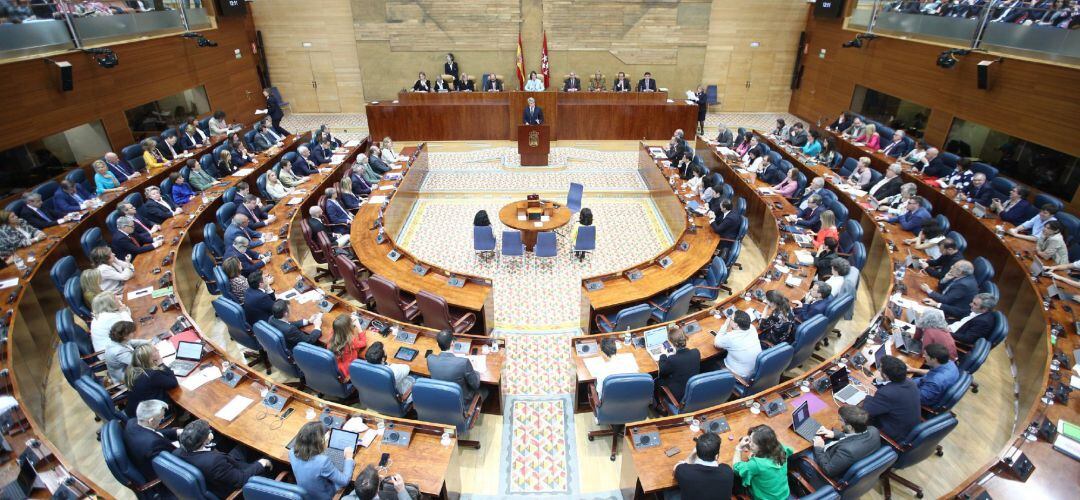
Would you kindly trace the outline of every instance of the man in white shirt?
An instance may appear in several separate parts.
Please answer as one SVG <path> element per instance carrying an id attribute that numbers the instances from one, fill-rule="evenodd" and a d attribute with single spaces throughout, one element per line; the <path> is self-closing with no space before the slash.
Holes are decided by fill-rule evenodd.
<path id="1" fill-rule="evenodd" d="M 374 365 L 386 365 L 391 371 L 394 377 L 395 389 L 399 396 L 404 394 L 409 391 L 415 382 L 415 378 L 410 376 L 410 370 L 409 365 L 400 363 L 389 364 L 386 360 L 385 348 L 381 341 L 377 341 L 367 347 L 364 355 L 365 361 Z M 358 325 L 355 325 L 359 331 Z M 348 372 L 344 375 L 348 376 Z"/>
<path id="2" fill-rule="evenodd" d="M 885 198 L 899 193 L 899 189 L 901 181 L 899 178 L 902 168 L 899 163 L 894 163 L 888 167 L 882 179 L 867 190 L 869 195 L 880 201 Z"/>
<path id="3" fill-rule="evenodd" d="M 724 360 L 725 367 L 733 373 L 743 378 L 748 378 L 752 375 L 756 362 L 757 355 L 761 352 L 761 349 L 756 328 L 752 325 L 750 316 L 746 312 L 739 310 L 734 313 L 732 320 L 734 326 L 732 330 L 718 334 L 714 340 L 714 346 L 718 349 L 723 349 L 728 352 Z"/>

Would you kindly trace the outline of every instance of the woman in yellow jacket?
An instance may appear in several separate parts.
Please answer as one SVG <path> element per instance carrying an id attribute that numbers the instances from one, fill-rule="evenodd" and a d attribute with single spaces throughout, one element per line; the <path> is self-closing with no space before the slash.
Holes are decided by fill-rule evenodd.
<path id="1" fill-rule="evenodd" d="M 155 172 L 159 169 L 166 167 L 168 163 L 164 156 L 157 148 L 157 142 L 152 138 L 147 138 L 142 141 L 142 145 L 143 153 L 142 157 L 145 163 L 147 170 L 151 173 Z"/>

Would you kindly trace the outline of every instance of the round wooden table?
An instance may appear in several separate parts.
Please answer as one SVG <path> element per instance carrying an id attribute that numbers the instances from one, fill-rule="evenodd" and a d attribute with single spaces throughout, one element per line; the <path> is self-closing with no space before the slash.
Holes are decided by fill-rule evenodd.
<path id="1" fill-rule="evenodd" d="M 544 220 L 528 220 L 527 213 L 530 202 L 526 200 L 521 200 L 506 205 L 499 211 L 499 218 L 502 223 L 509 228 L 516 229 L 522 233 L 522 239 L 527 251 L 533 251 L 539 232 L 551 231 L 565 225 L 571 220 L 572 211 L 558 203 L 547 200 L 539 200 L 542 205 L 540 209 L 542 215 L 548 218 Z M 527 216 L 522 221 L 519 216 Z"/>

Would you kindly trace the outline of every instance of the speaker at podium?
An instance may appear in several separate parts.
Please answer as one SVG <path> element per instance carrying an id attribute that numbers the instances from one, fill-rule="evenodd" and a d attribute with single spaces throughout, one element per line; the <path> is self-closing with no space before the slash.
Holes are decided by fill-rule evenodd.
<path id="1" fill-rule="evenodd" d="M 519 125 L 517 136 L 518 152 L 520 156 L 522 166 L 544 166 L 548 165 L 548 157 L 550 149 L 550 125 Z"/>

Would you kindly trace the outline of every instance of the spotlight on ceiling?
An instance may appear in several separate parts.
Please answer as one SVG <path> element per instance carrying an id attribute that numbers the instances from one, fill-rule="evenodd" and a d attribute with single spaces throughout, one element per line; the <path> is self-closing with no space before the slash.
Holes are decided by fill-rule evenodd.
<path id="1" fill-rule="evenodd" d="M 109 69 L 118 65 L 118 58 L 116 54 L 112 49 L 106 48 L 92 48 L 82 50 L 91 55 L 99 66 Z"/>
<path id="2" fill-rule="evenodd" d="M 198 47 L 216 47 L 219 45 L 213 41 L 208 39 L 201 34 L 193 32 L 182 33 L 182 37 L 191 39 L 195 39 Z"/>
<path id="3" fill-rule="evenodd" d="M 845 42 L 842 45 L 843 48 L 862 48 L 864 39 L 867 43 L 878 36 L 871 33 L 861 33 L 856 35 L 856 36 L 853 40 Z"/>
<path id="4" fill-rule="evenodd" d="M 969 54 L 972 51 L 965 49 L 947 49 L 939 55 L 936 62 L 937 66 L 945 69 L 949 69 L 955 66 L 958 61 L 957 56 L 961 56 Z"/>

